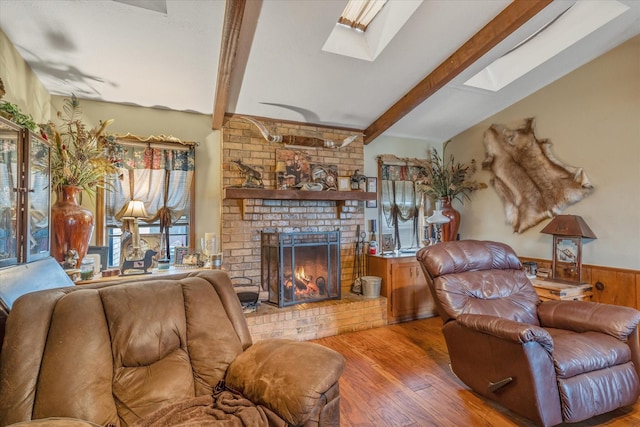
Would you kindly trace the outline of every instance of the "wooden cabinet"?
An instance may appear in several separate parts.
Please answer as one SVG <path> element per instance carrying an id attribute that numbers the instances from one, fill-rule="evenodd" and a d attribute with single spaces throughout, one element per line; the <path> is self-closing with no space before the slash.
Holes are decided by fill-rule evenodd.
<path id="1" fill-rule="evenodd" d="M 49 144 L 27 129 L 22 128 L 7 120 L 0 118 L 0 268 L 12 265 L 32 262 L 49 256 L 50 191 L 49 168 Z"/>
<path id="2" fill-rule="evenodd" d="M 406 256 L 392 256 L 368 255 L 368 275 L 381 277 L 381 295 L 388 298 L 388 323 L 395 323 L 433 316 L 437 314 L 436 308 L 420 266 L 414 255 Z"/>

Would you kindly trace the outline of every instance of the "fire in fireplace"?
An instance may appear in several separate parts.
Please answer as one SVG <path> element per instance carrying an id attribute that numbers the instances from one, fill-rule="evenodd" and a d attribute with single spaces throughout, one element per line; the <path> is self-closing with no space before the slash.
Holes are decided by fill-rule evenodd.
<path id="1" fill-rule="evenodd" d="M 340 298 L 340 231 L 316 232 L 295 232 L 289 233 L 267 232 L 262 231 L 261 236 L 261 256 L 262 280 L 268 287 L 268 302 L 279 307 L 283 307 L 300 303 L 311 302 Z"/>

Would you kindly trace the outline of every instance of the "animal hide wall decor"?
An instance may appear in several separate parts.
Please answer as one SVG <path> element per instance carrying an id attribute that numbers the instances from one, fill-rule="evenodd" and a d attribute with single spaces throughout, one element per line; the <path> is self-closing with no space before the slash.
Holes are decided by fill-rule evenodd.
<path id="1" fill-rule="evenodd" d="M 566 165 L 556 159 L 551 151 L 551 143 L 548 139 L 537 140 L 533 129 L 534 119 L 530 118 L 525 121 L 524 126 L 514 130 L 498 124 L 491 125 L 484 135 L 484 142 L 486 157 L 482 164 L 483 169 L 491 171 L 493 175 L 490 182 L 503 202 L 507 222 L 513 226 L 514 232 L 521 233 L 545 219 L 559 214 L 566 207 L 579 201 L 593 191 L 593 187 L 583 169 Z"/>

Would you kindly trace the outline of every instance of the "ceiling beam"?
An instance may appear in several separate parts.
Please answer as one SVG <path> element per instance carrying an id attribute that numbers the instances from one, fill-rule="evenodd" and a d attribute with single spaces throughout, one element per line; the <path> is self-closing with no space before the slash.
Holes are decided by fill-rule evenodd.
<path id="1" fill-rule="evenodd" d="M 212 130 L 221 130 L 223 123 L 228 101 L 231 77 L 233 73 L 238 46 L 238 42 L 245 8 L 246 0 L 226 0 L 225 15 L 224 19 L 217 78 L 216 91 L 213 108 L 212 125 Z"/>
<path id="2" fill-rule="evenodd" d="M 515 0 L 498 15 L 414 87 L 370 125 L 365 131 L 364 138 L 364 145 L 368 144 L 388 129 L 467 68 L 552 2 L 552 0 Z"/>

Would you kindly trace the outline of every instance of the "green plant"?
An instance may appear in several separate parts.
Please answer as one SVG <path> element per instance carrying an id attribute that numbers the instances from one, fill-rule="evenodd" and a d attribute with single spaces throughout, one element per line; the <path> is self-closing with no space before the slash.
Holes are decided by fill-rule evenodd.
<path id="1" fill-rule="evenodd" d="M 0 115 L 6 118 L 23 127 L 30 129 L 31 131 L 35 131 L 37 126 L 32 116 L 22 113 L 19 107 L 15 104 L 10 103 L 6 101 L 0 101 Z"/>
<path id="2" fill-rule="evenodd" d="M 462 203 L 464 199 L 470 200 L 469 194 L 479 189 L 487 188 L 487 184 L 469 179 L 477 170 L 476 164 L 474 159 L 467 163 L 456 162 L 452 154 L 446 164 L 435 150 L 431 150 L 428 161 L 425 165 L 423 171 L 423 178 L 418 183 L 417 187 L 419 191 L 433 198 L 439 198 L 446 197 L 452 200 L 457 199 Z"/>
<path id="3" fill-rule="evenodd" d="M 105 188 L 105 175 L 116 172 L 116 168 L 105 154 L 102 143 L 106 140 L 105 130 L 114 120 L 101 121 L 95 128 L 88 131 L 80 119 L 82 115 L 79 102 L 76 96 L 72 95 L 71 99 L 65 99 L 63 106 L 63 112 L 58 112 L 57 117 L 62 121 L 58 126 L 51 121 L 41 126 L 52 144 L 51 151 L 51 184 L 54 189 L 64 185 L 78 186 L 93 196 L 96 188 Z"/>

